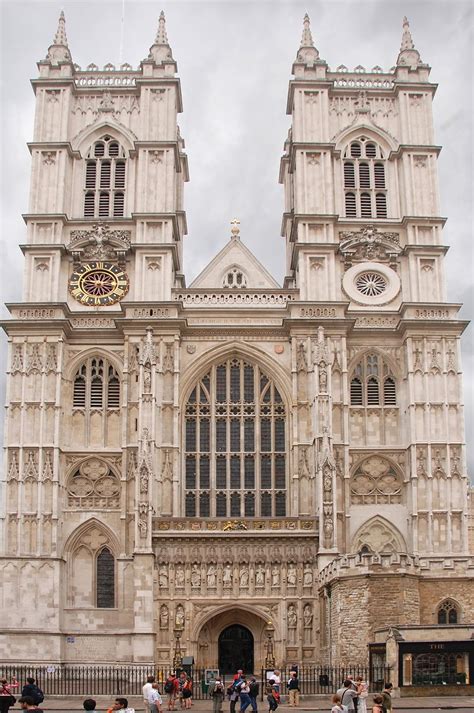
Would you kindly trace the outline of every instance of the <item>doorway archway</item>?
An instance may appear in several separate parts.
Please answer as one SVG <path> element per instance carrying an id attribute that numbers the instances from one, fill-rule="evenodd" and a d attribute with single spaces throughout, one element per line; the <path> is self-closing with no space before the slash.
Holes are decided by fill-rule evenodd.
<path id="1" fill-rule="evenodd" d="M 251 632 L 247 627 L 238 624 L 234 624 L 227 627 L 220 633 L 218 641 L 218 666 L 221 674 L 235 673 L 238 669 L 242 669 L 246 673 L 253 673 L 254 661 L 254 638 Z"/>

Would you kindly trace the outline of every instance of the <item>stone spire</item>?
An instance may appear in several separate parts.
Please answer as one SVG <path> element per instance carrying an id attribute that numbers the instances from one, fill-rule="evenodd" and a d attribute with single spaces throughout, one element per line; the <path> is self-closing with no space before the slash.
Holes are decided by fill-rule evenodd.
<path id="1" fill-rule="evenodd" d="M 310 26 L 310 19 L 307 13 L 304 15 L 302 37 L 301 39 L 300 48 L 297 55 L 296 63 L 301 63 L 310 64 L 319 59 L 319 53 L 313 42 Z"/>
<path id="2" fill-rule="evenodd" d="M 156 36 L 155 40 L 155 44 L 160 45 L 168 45 L 168 39 L 166 31 L 166 23 L 164 11 L 162 10 L 160 13 L 159 22 Z"/>
<path id="3" fill-rule="evenodd" d="M 416 49 L 413 41 L 408 20 L 406 16 L 403 19 L 403 30 L 400 51 L 397 60 L 397 65 L 406 65 L 415 68 L 422 63 L 419 53 Z"/>
<path id="4" fill-rule="evenodd" d="M 56 33 L 52 45 L 48 48 L 47 60 L 54 64 L 61 62 L 71 62 L 71 55 L 68 46 L 65 25 L 65 18 L 64 11 L 61 10 Z"/>
<path id="5" fill-rule="evenodd" d="M 303 26 L 302 38 L 301 40 L 300 47 L 313 47 L 314 45 L 311 32 L 310 25 L 310 19 L 308 14 L 306 13 L 304 17 Z"/>
<path id="6" fill-rule="evenodd" d="M 163 61 L 174 62 L 172 55 L 172 51 L 169 44 L 166 29 L 166 23 L 164 11 L 162 10 L 159 17 L 158 27 L 155 39 L 153 44 L 150 48 L 148 59 L 153 60 L 157 64 L 162 64 Z"/>

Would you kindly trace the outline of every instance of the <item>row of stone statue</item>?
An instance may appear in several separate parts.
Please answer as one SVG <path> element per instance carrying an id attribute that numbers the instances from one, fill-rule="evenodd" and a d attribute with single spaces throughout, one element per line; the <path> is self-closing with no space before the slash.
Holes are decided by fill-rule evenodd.
<path id="1" fill-rule="evenodd" d="M 280 587 L 284 579 L 284 573 L 280 565 L 273 565 L 268 574 L 263 563 L 258 563 L 254 570 L 245 563 L 237 567 L 229 563 L 225 564 L 222 568 L 214 563 L 210 563 L 203 572 L 199 564 L 195 563 L 191 566 L 189 581 L 192 589 L 200 589 L 205 582 L 208 590 L 217 589 L 219 577 L 221 577 L 222 585 L 224 589 L 233 587 L 236 582 L 240 589 L 249 589 L 252 574 L 254 574 L 255 588 L 263 588 L 268 580 L 273 588 Z M 171 573 L 175 589 L 184 589 L 186 584 L 186 570 L 184 565 L 178 564 Z M 298 574 L 296 564 L 288 563 L 286 570 L 286 581 L 287 587 L 297 587 L 298 581 Z M 168 565 L 161 565 L 158 574 L 158 581 L 160 589 L 168 589 L 170 581 Z M 308 563 L 304 568 L 302 580 L 303 587 L 311 587 L 313 583 L 313 569 Z"/>

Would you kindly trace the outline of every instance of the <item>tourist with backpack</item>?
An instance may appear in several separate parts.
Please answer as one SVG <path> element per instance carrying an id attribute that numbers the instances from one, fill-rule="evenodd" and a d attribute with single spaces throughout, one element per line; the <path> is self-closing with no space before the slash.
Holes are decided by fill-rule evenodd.
<path id="1" fill-rule="evenodd" d="M 224 690 L 224 685 L 219 675 L 216 679 L 212 678 L 209 682 L 208 692 L 213 702 L 213 713 L 222 713 L 222 705 L 224 698 L 225 691 Z"/>
<path id="2" fill-rule="evenodd" d="M 27 677 L 27 683 L 23 687 L 21 693 L 21 697 L 29 697 L 33 699 L 35 705 L 37 706 L 44 701 L 44 695 L 42 690 L 38 686 L 34 677 Z"/>
<path id="3" fill-rule="evenodd" d="M 254 676 L 250 678 L 249 690 L 249 694 L 251 702 L 252 710 L 253 713 L 257 713 L 257 700 L 259 693 L 259 685 Z"/>
<path id="4" fill-rule="evenodd" d="M 164 687 L 164 694 L 166 692 L 168 699 L 167 711 L 176 710 L 176 699 L 178 695 L 179 691 L 179 682 L 174 673 L 170 672 L 165 682 Z"/>

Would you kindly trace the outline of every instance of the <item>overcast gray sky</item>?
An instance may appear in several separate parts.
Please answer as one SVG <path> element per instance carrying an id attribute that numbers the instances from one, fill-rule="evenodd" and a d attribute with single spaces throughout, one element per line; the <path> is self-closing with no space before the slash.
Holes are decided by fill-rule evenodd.
<path id="1" fill-rule="evenodd" d="M 368 69 L 377 64 L 388 70 L 394 63 L 400 48 L 402 15 L 408 15 L 415 43 L 423 60 L 432 66 L 431 80 L 440 84 L 434 103 L 436 142 L 444 147 L 439 160 L 442 214 L 448 217 L 444 243 L 451 246 L 447 258 L 448 300 L 465 303 L 461 316 L 471 320 L 474 314 L 472 216 L 473 163 L 472 158 L 472 82 L 473 0 L 369 0 L 339 1 L 239 0 L 143 2 L 132 0 L 65 0 L 57 2 L 6 0 L 0 1 L 1 27 L 2 155 L 1 159 L 2 261 L 2 300 L 21 300 L 22 256 L 17 244 L 25 241 L 25 228 L 20 214 L 27 212 L 30 162 L 26 142 L 32 139 L 34 96 L 28 81 L 37 75 L 36 61 L 44 57 L 55 33 L 60 7 L 64 7 L 69 45 L 74 61 L 80 65 L 128 62 L 136 67 L 154 40 L 160 9 L 166 13 L 168 35 L 182 83 L 184 112 L 179 121 L 189 159 L 191 181 L 184 188 L 189 234 L 185 240 L 185 271 L 188 284 L 229 238 L 229 220 L 240 217 L 242 238 L 280 282 L 284 273 L 284 240 L 279 236 L 284 193 L 278 182 L 279 161 L 290 120 L 285 111 L 288 82 L 301 35 L 303 14 L 309 12 L 314 42 L 332 69 L 343 63 L 351 69 L 360 63 Z M 468 441 L 473 433 L 474 347 L 470 327 L 463 342 Z M 122 57 L 120 56 L 122 5 L 125 9 Z M 3 376 L 5 359 L 4 338 L 0 358 Z M 474 448 L 470 448 L 471 475 L 474 471 Z M 1 376 L 0 399 L 4 402 L 4 380 Z"/>

